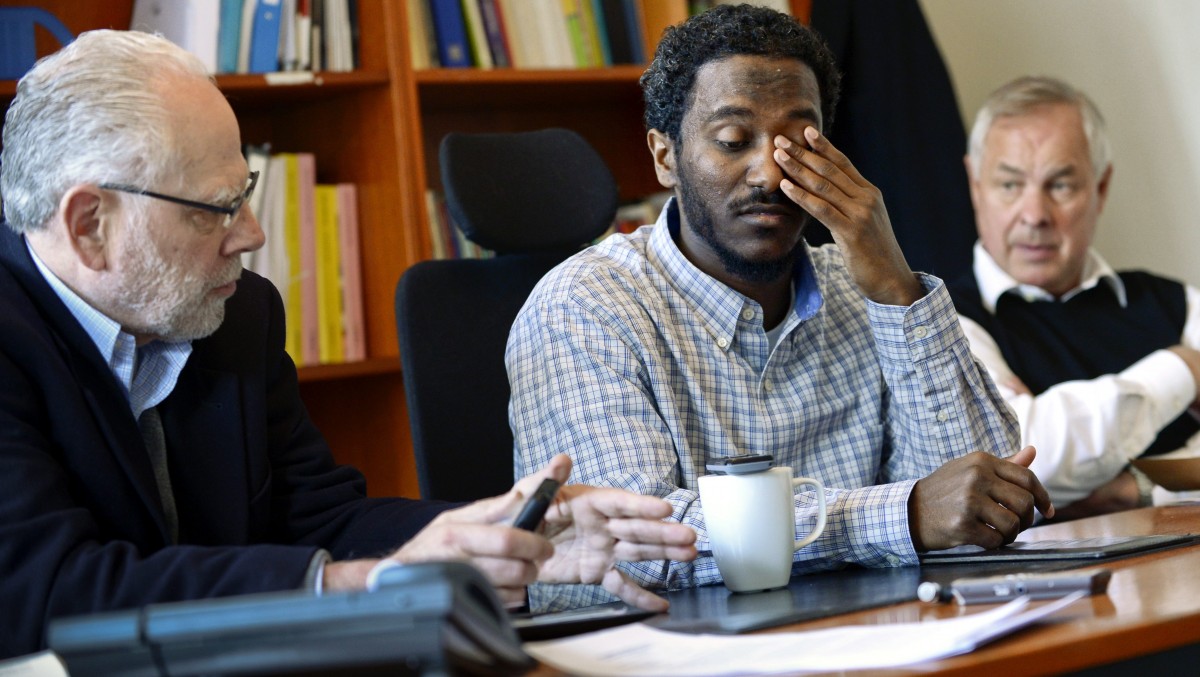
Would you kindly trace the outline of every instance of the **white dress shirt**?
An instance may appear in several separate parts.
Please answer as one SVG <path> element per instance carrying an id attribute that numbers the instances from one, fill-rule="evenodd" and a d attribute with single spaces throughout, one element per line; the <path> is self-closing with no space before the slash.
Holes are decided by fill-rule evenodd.
<path id="1" fill-rule="evenodd" d="M 1088 380 L 1064 381 L 1035 396 L 1020 393 L 1005 384 L 1015 377 L 992 336 L 977 323 L 960 315 L 960 321 L 974 353 L 996 381 L 1001 394 L 1014 410 L 1021 426 L 1022 444 L 1033 444 L 1038 452 L 1031 468 L 1050 492 L 1054 504 L 1062 507 L 1087 496 L 1091 491 L 1115 477 L 1155 439 L 1161 429 L 1185 411 L 1196 397 L 1196 385 L 1184 360 L 1166 349 L 1154 351 L 1121 372 Z M 977 241 L 974 248 L 974 273 L 986 311 L 994 313 L 1000 295 L 1013 290 L 1027 300 L 1055 300 L 1054 296 L 1037 287 L 1021 284 L 1007 274 Z M 1057 300 L 1064 301 L 1103 282 L 1112 287 L 1122 307 L 1127 303 L 1123 282 L 1097 252 L 1091 249 L 1084 267 L 1081 284 Z M 1187 315 L 1180 344 L 1200 350 L 1200 290 L 1185 285 Z M 1200 455 L 1200 433 L 1190 438 L 1185 448 Z"/>

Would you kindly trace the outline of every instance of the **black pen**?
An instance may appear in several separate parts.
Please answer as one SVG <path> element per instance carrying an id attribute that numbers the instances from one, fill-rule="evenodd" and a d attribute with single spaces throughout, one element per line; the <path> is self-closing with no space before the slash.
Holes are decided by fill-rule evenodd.
<path id="1" fill-rule="evenodd" d="M 559 483 L 552 479 L 545 479 L 527 501 L 512 524 L 516 528 L 535 532 L 559 487 Z"/>

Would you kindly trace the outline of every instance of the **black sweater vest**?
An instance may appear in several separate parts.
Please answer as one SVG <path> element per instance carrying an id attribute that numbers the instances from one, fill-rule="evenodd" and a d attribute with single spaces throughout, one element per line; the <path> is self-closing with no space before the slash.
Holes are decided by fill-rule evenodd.
<path id="1" fill-rule="evenodd" d="M 994 339 L 1010 368 L 1036 396 L 1060 382 L 1091 379 L 1123 370 L 1153 351 L 1178 344 L 1182 335 L 1187 309 L 1183 284 L 1142 272 L 1124 272 L 1119 274 L 1126 288 L 1128 304 L 1122 309 L 1111 287 L 1103 282 L 1065 301 L 1027 301 L 1015 293 L 1005 293 L 998 299 L 994 316 L 985 310 L 974 275 L 963 277 L 948 287 L 959 313 L 981 325 Z M 1144 454 L 1165 453 L 1181 447 L 1191 435 L 1200 429 L 1200 424 L 1186 412 L 1161 430 Z"/>

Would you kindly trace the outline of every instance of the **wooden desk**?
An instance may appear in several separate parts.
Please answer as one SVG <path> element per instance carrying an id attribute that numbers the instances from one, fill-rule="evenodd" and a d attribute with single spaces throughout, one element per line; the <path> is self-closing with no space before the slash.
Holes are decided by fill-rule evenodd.
<path id="1" fill-rule="evenodd" d="M 1106 594 L 1082 600 L 1057 615 L 1063 621 L 1037 626 L 962 656 L 912 666 L 904 671 L 867 671 L 854 674 L 877 675 L 919 672 L 974 676 L 1053 675 L 1089 669 L 1191 645 L 1200 658 L 1200 545 L 1125 559 L 1101 565 L 1114 571 Z M 1124 535 L 1200 533 L 1200 505 L 1142 509 L 1034 528 L 1022 533 L 1020 540 L 1058 539 Z M 873 624 L 916 621 L 964 615 L 993 607 L 980 605 L 932 604 L 914 602 L 788 626 L 779 630 L 794 631 L 854 623 Z M 1200 674 L 1200 663 L 1194 661 L 1187 669 L 1165 674 Z"/>
<path id="2" fill-rule="evenodd" d="M 1058 613 L 1051 622 L 1030 628 L 962 656 L 910 666 L 897 670 L 852 672 L 864 676 L 928 673 L 977 676 L 1052 675 L 1091 670 L 1168 651 L 1168 670 L 1156 669 L 1155 677 L 1181 674 L 1200 675 L 1200 544 L 1101 564 L 1114 572 L 1106 594 L 1085 599 Z M 1142 509 L 1031 529 L 1020 535 L 1020 540 L 1058 539 L 1143 534 L 1200 534 L 1200 505 Z M 772 631 L 798 631 L 850 624 L 882 624 L 944 618 L 975 613 L 993 606 L 921 603 L 916 601 L 786 626 Z M 1145 674 L 1146 670 L 1123 666 L 1108 674 Z M 544 667 L 537 674 L 557 674 Z"/>

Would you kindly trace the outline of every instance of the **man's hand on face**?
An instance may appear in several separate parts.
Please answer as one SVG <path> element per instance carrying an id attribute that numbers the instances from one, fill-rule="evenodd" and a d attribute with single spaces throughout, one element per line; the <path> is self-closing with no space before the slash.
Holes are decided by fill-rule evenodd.
<path id="1" fill-rule="evenodd" d="M 786 196 L 827 227 L 838 245 L 851 275 L 864 295 L 876 303 L 907 306 L 924 296 L 924 289 L 909 267 L 895 238 L 880 191 L 863 177 L 845 156 L 812 126 L 804 130 L 806 145 L 781 136 L 775 137 L 775 159 L 787 176 L 779 185 Z"/>
<path id="2" fill-rule="evenodd" d="M 979 451 L 950 461 L 916 483 L 908 502 L 911 535 L 917 551 L 939 550 L 966 544 L 992 548 L 1012 542 L 1018 533 L 1033 524 L 1035 507 L 1048 518 L 1054 517 L 1054 509 L 1047 491 L 1028 468 L 1037 453 L 1032 446 L 1028 446 L 1005 460 Z"/>
<path id="3" fill-rule="evenodd" d="M 388 558 L 403 562 L 466 560 L 481 570 L 508 604 L 518 605 L 525 601 L 525 586 L 537 581 L 552 583 L 601 583 L 605 588 L 633 605 L 656 611 L 666 610 L 666 600 L 638 586 L 615 568 L 616 562 L 663 559 L 690 560 L 696 556 L 694 531 L 688 526 L 660 520 L 671 515 L 671 505 L 660 498 L 640 495 L 623 490 L 574 485 L 561 486 L 537 533 L 511 528 L 510 523 L 544 478 L 550 478 L 565 484 L 573 463 L 561 453 L 539 472 L 521 479 L 508 493 L 443 513 Z"/>

